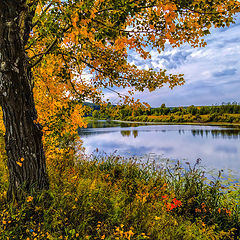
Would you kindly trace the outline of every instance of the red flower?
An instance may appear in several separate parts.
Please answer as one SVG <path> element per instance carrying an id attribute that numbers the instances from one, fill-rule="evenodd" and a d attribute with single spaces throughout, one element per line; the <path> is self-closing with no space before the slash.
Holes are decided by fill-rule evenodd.
<path id="1" fill-rule="evenodd" d="M 173 202 L 176 206 L 177 207 L 182 205 L 181 201 L 176 199 L 175 197 L 173 200 Z"/>

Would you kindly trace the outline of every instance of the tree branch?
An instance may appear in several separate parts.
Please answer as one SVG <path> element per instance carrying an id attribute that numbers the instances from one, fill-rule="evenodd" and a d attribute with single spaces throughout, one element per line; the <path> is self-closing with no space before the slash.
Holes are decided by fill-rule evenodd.
<path id="1" fill-rule="evenodd" d="M 115 93 L 120 97 L 128 97 L 127 95 L 120 93 L 108 87 L 101 81 L 100 82 L 103 86 L 106 89 Z M 76 89 L 74 84 L 72 82 L 70 78 L 70 83 L 74 91 L 79 97 L 83 97 Z M 78 59 L 77 58 L 73 56 L 69 56 L 64 53 L 60 53 L 62 56 L 65 62 L 65 60 L 64 56 L 70 57 L 70 58 L 74 60 L 78 63 Z M 81 61 L 87 65 L 88 65 L 88 63 L 81 59 L 80 59 Z M 100 72 L 100 69 L 94 68 L 96 70 Z M 89 67 L 92 67 L 93 68 L 93 66 L 91 66 L 89 63 Z M 104 71 L 101 72 L 102 73 L 104 74 Z"/>
<path id="2" fill-rule="evenodd" d="M 50 4 L 46 6 L 46 8 L 42 11 L 41 16 L 37 19 L 35 23 L 33 23 L 32 28 L 34 28 L 39 22 L 43 14 L 51 7 L 53 3 L 51 1 Z"/>
<path id="3" fill-rule="evenodd" d="M 39 56 L 40 56 L 38 60 L 35 63 L 31 64 L 30 68 L 32 68 L 38 64 L 43 58 L 43 57 L 49 53 L 50 53 L 50 52 L 54 46 L 55 46 L 59 39 L 57 36 L 54 41 L 49 45 L 44 53 L 38 54 L 37 55 L 32 57 L 30 60 L 31 60 Z M 69 26 L 65 28 L 62 33 L 63 34 L 68 31 L 71 27 L 72 26 Z"/>
<path id="4" fill-rule="evenodd" d="M 38 64 L 43 58 L 43 57 L 49 53 L 57 42 L 58 40 L 58 38 L 56 38 L 49 46 L 44 53 L 38 54 L 32 57 L 30 60 L 34 59 L 36 57 L 40 56 L 40 58 L 34 63 L 30 66 L 32 68 Z"/>

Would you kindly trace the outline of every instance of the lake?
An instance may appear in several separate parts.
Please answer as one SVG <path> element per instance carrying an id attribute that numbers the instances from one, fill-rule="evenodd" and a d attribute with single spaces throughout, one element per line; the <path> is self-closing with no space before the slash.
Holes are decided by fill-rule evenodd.
<path id="1" fill-rule="evenodd" d="M 231 170 L 233 175 L 237 176 L 240 172 L 240 127 L 209 126 L 193 125 L 156 125 L 116 122 L 98 121 L 89 123 L 87 128 L 83 129 L 79 129 L 79 133 L 83 142 L 86 154 L 90 154 L 97 150 L 98 154 L 102 152 L 109 154 L 115 153 L 117 155 L 121 155 L 126 157 L 130 157 L 134 156 L 151 158 L 157 161 L 164 158 L 189 162 L 193 165 L 199 157 L 202 160 L 201 165 L 208 169 L 225 170 Z"/>

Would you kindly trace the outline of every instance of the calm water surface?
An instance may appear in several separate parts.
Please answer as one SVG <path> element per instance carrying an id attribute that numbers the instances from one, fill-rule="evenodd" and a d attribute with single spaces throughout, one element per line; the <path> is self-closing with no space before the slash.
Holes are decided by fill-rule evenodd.
<path id="1" fill-rule="evenodd" d="M 176 159 L 193 163 L 199 158 L 202 159 L 202 165 L 209 169 L 228 169 L 232 170 L 234 175 L 240 174 L 240 128 L 212 126 L 182 125 L 145 125 L 120 123 L 114 122 L 99 121 L 89 123 L 87 129 L 79 129 L 79 133 L 83 141 L 83 145 L 87 154 L 90 154 L 96 150 L 110 154 L 116 151 L 116 154 L 128 157 L 131 156 L 142 156 L 146 155 L 151 156 L 157 159 L 163 158 Z"/>

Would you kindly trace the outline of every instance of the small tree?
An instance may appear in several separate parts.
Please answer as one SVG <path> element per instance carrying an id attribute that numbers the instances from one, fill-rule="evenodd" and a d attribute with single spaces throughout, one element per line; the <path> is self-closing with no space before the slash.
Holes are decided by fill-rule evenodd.
<path id="1" fill-rule="evenodd" d="M 99 117 L 99 112 L 96 110 L 95 109 L 92 113 L 92 117 L 95 119 L 98 119 Z"/>

